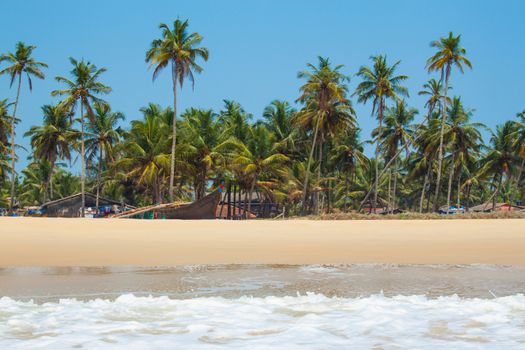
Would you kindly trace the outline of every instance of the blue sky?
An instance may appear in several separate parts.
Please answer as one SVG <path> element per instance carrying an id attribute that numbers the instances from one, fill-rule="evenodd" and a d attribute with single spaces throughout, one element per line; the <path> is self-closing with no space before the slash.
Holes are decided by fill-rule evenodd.
<path id="1" fill-rule="evenodd" d="M 107 98 L 114 109 L 124 112 L 128 121 L 140 117 L 139 108 L 152 101 L 167 106 L 172 102 L 170 72 L 165 72 L 154 83 L 144 57 L 151 40 L 159 36 L 158 23 L 170 23 L 177 18 L 190 18 L 190 29 L 204 35 L 203 44 L 210 49 L 210 60 L 204 64 L 205 71 L 197 77 L 194 92 L 188 84 L 180 95 L 179 111 L 191 106 L 220 110 L 223 99 L 235 99 L 256 117 L 260 116 L 264 107 L 274 99 L 296 100 L 301 82 L 295 75 L 319 55 L 330 57 L 333 63 L 344 64 L 344 73 L 354 75 L 361 65 L 368 64 L 370 55 L 386 54 L 390 62 L 401 60 L 398 73 L 410 76 L 406 84 L 410 92 L 409 104 L 423 112 L 424 101 L 417 94 L 422 84 L 430 78 L 425 69 L 425 61 L 433 52 L 428 43 L 451 31 L 462 34 L 462 42 L 475 69 L 462 75 L 454 71 L 451 80 L 454 94 L 462 95 L 465 106 L 475 109 L 474 119 L 491 127 L 513 117 L 525 107 L 523 59 L 525 55 L 523 17 L 525 1 L 450 0 L 437 2 L 412 0 L 332 1 L 267 0 L 263 1 L 104 1 L 94 0 L 79 2 L 67 1 L 3 0 L 0 27 L 0 52 L 13 51 L 17 40 L 37 46 L 34 57 L 49 64 L 46 81 L 35 81 L 31 95 L 24 82 L 19 110 L 18 142 L 27 147 L 29 141 L 20 136 L 32 126 L 41 123 L 40 105 L 58 101 L 49 95 L 58 86 L 53 77 L 68 74 L 70 67 L 68 57 L 83 58 L 109 70 L 100 79 L 114 90 Z M 369 105 L 356 105 L 362 136 L 367 138 L 375 124 Z M 10 89 L 7 76 L 0 79 L 0 98 L 15 99 L 15 88 Z M 351 91 L 357 85 L 358 79 L 353 77 L 350 84 Z M 22 160 L 18 168 L 25 165 L 27 154 L 21 154 Z"/>

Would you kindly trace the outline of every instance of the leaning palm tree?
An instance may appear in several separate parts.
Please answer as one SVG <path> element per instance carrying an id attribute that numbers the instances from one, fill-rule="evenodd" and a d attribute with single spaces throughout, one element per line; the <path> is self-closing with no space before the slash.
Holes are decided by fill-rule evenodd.
<path id="1" fill-rule="evenodd" d="M 518 190 L 521 180 L 523 171 L 525 164 L 525 111 L 521 112 L 517 114 L 519 121 L 515 122 L 515 126 L 514 130 L 511 135 L 513 141 L 513 145 L 517 154 L 519 154 L 521 160 L 518 172 L 516 175 L 515 186 Z"/>
<path id="2" fill-rule="evenodd" d="M 63 95 L 67 97 L 61 102 L 61 106 L 69 109 L 72 116 L 78 103 L 80 104 L 81 142 L 80 154 L 81 162 L 81 196 L 82 200 L 81 211 L 81 216 L 84 217 L 85 207 L 85 120 L 84 109 L 86 109 L 89 120 L 93 120 L 93 111 L 91 107 L 92 103 L 101 101 L 97 95 L 111 93 L 111 88 L 98 81 L 100 75 L 106 71 L 105 67 L 99 69 L 93 64 L 84 60 L 79 61 L 70 57 L 70 61 L 73 66 L 71 72 L 72 80 L 61 76 L 56 77 L 56 81 L 66 84 L 66 89 L 52 91 L 52 96 Z"/>
<path id="3" fill-rule="evenodd" d="M 114 147 L 119 141 L 121 136 L 117 125 L 120 120 L 124 120 L 124 115 L 120 112 L 112 112 L 109 104 L 105 103 L 96 102 L 93 107 L 94 114 L 92 122 L 87 125 L 87 139 L 85 140 L 86 146 L 87 159 L 91 160 L 98 157 L 97 164 L 96 199 L 96 207 L 98 207 L 100 194 L 102 166 L 107 167 L 107 163 L 115 161 Z"/>
<path id="4" fill-rule="evenodd" d="M 171 67 L 173 90 L 173 115 L 170 175 L 169 192 L 170 200 L 173 201 L 173 189 L 175 173 L 175 154 L 177 130 L 176 122 L 177 86 L 177 82 L 182 87 L 186 78 L 194 85 L 194 72 L 199 73 L 204 69 L 197 63 L 197 59 L 200 58 L 207 62 L 209 54 L 207 48 L 203 47 L 197 47 L 201 42 L 203 38 L 199 33 L 188 33 L 188 20 L 182 21 L 178 19 L 173 23 L 172 29 L 167 25 L 162 23 L 158 26 L 162 31 L 162 38 L 153 40 L 151 44 L 151 48 L 146 52 L 146 60 L 150 65 L 154 67 L 153 80 L 155 80 L 159 73 L 171 63 Z"/>
<path id="5" fill-rule="evenodd" d="M 376 139 L 375 164 L 374 200 L 373 201 L 374 209 L 377 204 L 379 181 L 380 174 L 379 169 L 379 161 L 380 139 L 382 132 L 382 124 L 388 98 L 396 100 L 401 96 L 408 96 L 408 89 L 400 84 L 409 77 L 402 75 L 395 75 L 395 71 L 400 63 L 400 61 L 395 62 L 392 66 L 389 66 L 384 55 L 370 57 L 373 62 L 373 67 L 362 66 L 357 74 L 362 80 L 353 94 L 358 96 L 358 102 L 365 103 L 370 100 L 372 101 L 372 115 L 377 114 L 377 118 L 379 123 L 378 136 Z"/>
<path id="6" fill-rule="evenodd" d="M 11 190 L 10 211 L 12 211 L 15 197 L 15 164 L 16 160 L 15 151 L 15 134 L 16 114 L 18 106 L 23 73 L 27 76 L 29 90 L 32 91 L 32 76 L 41 79 L 46 78 L 41 68 L 48 68 L 47 64 L 35 60 L 32 56 L 33 50 L 37 47 L 31 45 L 27 46 L 22 42 L 18 42 L 16 45 L 16 49 L 15 53 L 8 53 L 0 56 L 0 63 L 4 62 L 8 62 L 10 65 L 0 71 L 0 75 L 6 74 L 10 76 L 10 85 L 12 86 L 15 80 L 18 79 L 18 84 L 16 97 L 13 112 L 11 116 Z"/>
<path id="7" fill-rule="evenodd" d="M 441 76 L 440 80 L 445 82 L 443 98 L 441 125 L 438 159 L 438 166 L 435 192 L 434 196 L 433 211 L 437 211 L 439 204 L 438 199 L 440 188 L 441 176 L 444 150 L 443 149 L 443 135 L 445 127 L 447 110 L 447 94 L 449 87 L 449 80 L 453 67 L 456 66 L 462 74 L 464 70 L 463 65 L 472 68 L 471 62 L 465 57 L 466 51 L 460 44 L 461 35 L 455 37 L 451 31 L 447 37 L 443 37 L 438 40 L 431 42 L 431 47 L 437 48 L 437 52 L 427 60 L 427 68 L 429 72 L 436 71 L 440 72 Z"/>
<path id="8" fill-rule="evenodd" d="M 318 142 L 318 138 L 322 139 L 327 133 L 344 132 L 349 126 L 353 126 L 355 122 L 355 112 L 352 107 L 351 103 L 346 97 L 348 89 L 346 83 L 350 79 L 339 71 L 344 65 L 336 65 L 333 69 L 328 58 L 318 57 L 318 66 L 311 64 L 306 64 L 310 71 L 302 71 L 298 73 L 298 78 L 303 78 L 307 80 L 305 84 L 300 88 L 301 94 L 297 101 L 304 103 L 304 107 L 294 116 L 293 123 L 299 128 L 305 130 L 311 130 L 313 138 L 307 164 L 306 173 L 303 189 L 302 210 L 303 216 L 305 213 L 307 202 L 306 198 L 311 165 L 315 148 L 318 147 L 319 151 L 319 161 L 321 161 L 322 153 L 322 143 Z M 320 166 L 318 170 L 320 176 L 321 170 Z"/>
<path id="9" fill-rule="evenodd" d="M 52 199 L 53 195 L 52 176 L 57 159 L 62 159 L 71 160 L 71 147 L 76 141 L 78 134 L 72 130 L 69 121 L 69 113 L 63 106 L 57 105 L 45 105 L 42 107 L 43 117 L 43 125 L 31 127 L 29 131 L 24 134 L 24 136 L 30 136 L 34 155 L 38 159 L 45 159 L 49 164 L 48 176 L 46 180 L 43 195 L 44 203 L 47 198 Z"/>

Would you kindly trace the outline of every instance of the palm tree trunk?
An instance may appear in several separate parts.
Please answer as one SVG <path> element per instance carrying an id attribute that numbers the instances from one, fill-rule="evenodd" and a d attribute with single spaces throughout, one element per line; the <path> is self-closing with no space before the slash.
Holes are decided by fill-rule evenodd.
<path id="1" fill-rule="evenodd" d="M 447 214 L 450 208 L 451 197 L 452 187 L 452 182 L 454 175 L 454 169 L 455 163 L 454 165 L 455 159 L 455 152 L 453 152 L 451 156 L 450 170 L 449 175 L 448 183 L 447 198 Z"/>
<path id="2" fill-rule="evenodd" d="M 173 115 L 172 138 L 171 154 L 170 165 L 170 173 L 169 194 L 170 202 L 174 202 L 174 186 L 175 164 L 176 137 L 177 136 L 176 117 L 176 113 L 177 91 L 176 87 L 177 79 L 177 74 L 175 68 L 175 64 L 173 61 L 172 66 L 172 71 L 173 93 Z"/>
<path id="3" fill-rule="evenodd" d="M 305 216 L 306 212 L 306 199 L 308 184 L 310 169 L 310 168 L 317 139 L 318 132 L 320 121 L 320 117 L 318 116 L 314 132 L 314 136 L 312 145 L 307 165 L 304 184 L 303 187 L 302 206 L 301 215 Z"/>
<path id="4" fill-rule="evenodd" d="M 443 105 L 441 125 L 440 136 L 440 141 L 438 153 L 438 165 L 436 185 L 433 206 L 433 210 L 435 213 L 438 209 L 439 205 L 438 201 L 440 188 L 441 176 L 443 159 L 443 155 L 444 151 L 443 148 L 444 130 L 445 126 L 447 109 L 446 106 L 447 100 L 447 96 L 449 81 L 450 69 L 452 68 L 448 64 L 446 68 L 445 79 L 445 87 L 443 99 Z"/>
<path id="5" fill-rule="evenodd" d="M 457 185 L 457 207 L 460 208 L 461 206 L 461 173 L 458 174 Z"/>
<path id="6" fill-rule="evenodd" d="M 396 207 L 396 198 L 397 186 L 397 182 L 398 176 L 397 175 L 399 164 L 398 165 L 399 159 L 396 159 L 394 169 L 393 191 L 392 202 L 392 214 L 393 214 Z"/>
<path id="7" fill-rule="evenodd" d="M 318 180 L 320 186 L 321 184 L 322 173 L 321 169 L 322 167 L 323 147 L 323 143 L 324 141 L 321 133 L 320 143 L 319 141 L 318 150 L 318 163 L 319 161 L 318 168 Z M 318 191 L 317 190 L 315 194 L 316 198 L 315 203 L 315 208 L 314 210 L 316 215 L 319 215 L 319 209 L 321 197 L 321 194 L 325 192 Z"/>
<path id="8" fill-rule="evenodd" d="M 251 212 L 251 207 L 252 197 L 256 182 L 257 182 L 257 177 L 255 177 L 253 182 L 252 183 L 250 188 L 248 202 L 247 209 L 246 218 L 250 218 L 248 216 Z"/>
<path id="9" fill-rule="evenodd" d="M 348 197 L 349 183 L 348 174 L 345 178 L 345 192 L 344 205 L 344 209 L 345 213 L 348 212 Z"/>
<path id="10" fill-rule="evenodd" d="M 391 206 L 391 194 L 392 174 L 392 169 L 389 169 L 388 171 L 389 175 L 388 182 L 388 194 L 387 207 L 387 211 L 389 214 L 392 207 Z"/>
<path id="11" fill-rule="evenodd" d="M 101 173 L 102 153 L 102 147 L 99 146 L 99 157 L 97 171 L 97 182 L 96 201 L 96 208 L 100 207 L 99 206 L 100 187 Z"/>
<path id="12" fill-rule="evenodd" d="M 85 217 L 85 155 L 84 132 L 84 102 L 82 97 L 80 101 L 81 107 L 81 117 L 80 115 L 81 123 L 81 156 L 80 154 L 81 162 L 81 217 Z"/>
<path id="13" fill-rule="evenodd" d="M 55 165 L 55 157 L 51 157 L 50 162 L 50 167 L 48 175 L 47 184 L 47 189 L 45 189 L 49 191 L 49 200 L 52 200 L 53 195 L 52 180 L 53 173 Z M 44 202 L 45 204 L 46 200 L 44 197 Z M 44 193 L 45 194 L 46 190 Z"/>
<path id="14" fill-rule="evenodd" d="M 424 200 L 429 177 L 429 173 L 431 168 L 430 165 L 428 165 L 426 175 L 425 173 L 424 183 L 422 188 L 419 206 L 419 213 L 422 213 L 423 209 Z"/>
<path id="15" fill-rule="evenodd" d="M 379 127 L 378 134 L 376 142 L 375 157 L 375 171 L 374 194 L 374 202 L 373 200 L 374 213 L 376 213 L 377 203 L 378 198 L 379 176 L 379 151 L 380 139 L 382 135 L 382 131 L 383 109 L 383 101 L 381 97 L 378 111 Z"/>
<path id="16" fill-rule="evenodd" d="M 17 93 L 13 112 L 11 126 L 11 187 L 10 208 L 9 212 L 12 213 L 13 211 L 15 196 L 15 173 L 16 175 L 15 166 L 16 161 L 15 152 L 15 134 L 16 114 L 19 101 L 20 90 L 21 86 L 21 74 L 20 72 L 18 82 Z"/>

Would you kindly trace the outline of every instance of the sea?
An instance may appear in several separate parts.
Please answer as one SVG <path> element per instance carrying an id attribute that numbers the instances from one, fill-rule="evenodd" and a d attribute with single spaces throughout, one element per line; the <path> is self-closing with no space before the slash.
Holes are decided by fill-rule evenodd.
<path id="1" fill-rule="evenodd" d="M 0 349 L 12 350 L 103 349 L 143 350 L 148 349 L 444 349 L 525 349 L 525 267 L 484 265 L 399 265 L 366 264 L 362 265 L 201 265 L 170 267 L 72 267 L 42 268 L 0 268 Z"/>

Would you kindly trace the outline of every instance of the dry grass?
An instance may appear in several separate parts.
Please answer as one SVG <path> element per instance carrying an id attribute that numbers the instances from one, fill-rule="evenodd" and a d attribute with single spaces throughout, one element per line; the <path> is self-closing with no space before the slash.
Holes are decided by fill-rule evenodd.
<path id="1" fill-rule="evenodd" d="M 409 212 L 398 214 L 385 215 L 373 214 L 366 214 L 354 212 L 346 213 L 335 213 L 309 216 L 308 219 L 317 220 L 441 220 L 445 219 L 449 220 L 474 219 L 525 219 L 525 212 L 511 211 L 498 211 L 500 212 L 486 213 L 476 213 L 472 212 L 463 214 L 446 215 L 442 215 L 434 213 L 419 213 Z"/>

